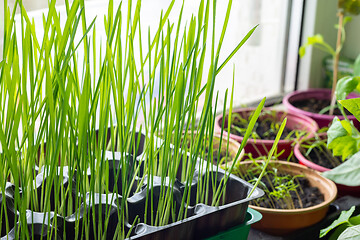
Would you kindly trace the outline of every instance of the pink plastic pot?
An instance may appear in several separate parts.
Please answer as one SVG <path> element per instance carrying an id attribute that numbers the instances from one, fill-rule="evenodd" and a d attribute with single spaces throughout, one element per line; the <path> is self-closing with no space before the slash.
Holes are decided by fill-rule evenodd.
<path id="1" fill-rule="evenodd" d="M 294 114 L 288 113 L 281 111 L 273 110 L 277 112 L 276 115 L 280 122 L 284 117 L 287 117 L 287 122 L 286 127 L 292 129 L 304 130 L 310 133 L 314 133 L 318 130 L 318 126 L 316 122 L 310 118 L 305 116 L 297 116 Z M 245 147 L 245 153 L 252 153 L 252 157 L 266 156 L 270 150 L 274 142 L 273 140 L 252 139 L 248 139 L 247 145 Z M 280 156 L 282 158 L 287 158 L 291 153 L 293 149 L 294 140 L 280 140 L 277 147 L 277 153 L 284 151 Z M 221 132 L 221 128 L 223 115 L 218 115 L 215 121 L 215 132 Z M 244 108 L 233 111 L 247 117 L 253 110 L 254 112 L 255 108 Z M 244 137 L 229 133 L 231 138 L 241 143 Z M 265 116 L 260 116 L 258 122 L 267 117 Z M 223 134 L 227 137 L 228 132 L 224 129 Z M 225 119 L 225 126 L 227 122 L 227 119 Z M 267 108 L 266 110 L 272 110 L 268 108 Z"/>
<path id="2" fill-rule="evenodd" d="M 301 152 L 301 143 L 304 141 L 311 139 L 314 136 L 309 136 L 308 138 L 304 139 L 296 144 L 294 148 L 294 154 L 299 163 L 312 169 L 319 171 L 319 172 L 323 172 L 331 170 L 331 169 L 321 166 L 307 159 Z M 348 186 L 341 184 L 337 184 L 336 182 L 336 185 L 338 189 L 338 196 L 352 195 L 353 196 L 360 197 L 360 186 Z M 326 138 L 328 134 L 324 133 L 322 133 L 318 136 Z"/>
<path id="3" fill-rule="evenodd" d="M 331 89 L 308 89 L 310 90 L 295 91 L 287 95 L 283 98 L 283 103 L 288 110 L 288 112 L 293 113 L 297 115 L 304 115 L 313 119 L 317 122 L 319 128 L 328 127 L 332 121 L 334 117 L 329 115 L 323 114 L 314 113 L 306 111 L 297 108 L 292 104 L 296 101 L 312 98 L 321 99 L 331 99 Z M 353 121 L 355 126 L 359 129 L 360 128 L 360 124 L 353 115 L 349 115 L 348 118 Z M 359 96 L 355 94 L 349 94 L 349 98 L 354 98 Z M 340 114 L 336 116 L 340 119 L 345 119 Z"/>
<path id="4" fill-rule="evenodd" d="M 307 137 L 309 138 L 302 139 L 304 140 L 297 143 L 296 144 L 294 148 L 294 155 L 299 162 L 301 164 L 317 171 L 322 172 L 331 170 L 331 169 L 321 166 L 307 159 L 301 152 L 301 145 L 303 141 L 311 140 L 310 139 L 314 137 L 312 136 Z M 321 138 L 326 138 L 327 136 L 327 134 L 326 133 L 323 133 L 319 134 L 320 139 Z"/>

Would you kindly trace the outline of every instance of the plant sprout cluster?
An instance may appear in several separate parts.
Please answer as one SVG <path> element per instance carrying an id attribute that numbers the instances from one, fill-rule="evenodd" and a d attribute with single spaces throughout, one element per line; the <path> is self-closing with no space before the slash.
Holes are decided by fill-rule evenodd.
<path id="1" fill-rule="evenodd" d="M 28 210 L 58 215 L 63 217 L 74 216 L 75 232 L 87 239 L 91 237 L 98 239 L 105 238 L 111 207 L 86 209 L 85 200 L 91 204 L 99 199 L 97 194 L 105 195 L 108 201 L 117 205 L 117 217 L 119 221 L 114 239 L 124 239 L 131 233 L 125 230 L 127 225 L 134 226 L 140 218 L 146 223 L 157 226 L 186 218 L 187 212 L 181 209 L 190 204 L 191 186 L 186 184 L 180 206 L 175 203 L 173 193 L 177 179 L 184 183 L 191 182 L 204 138 L 212 142 L 218 95 L 213 91 L 216 75 L 253 33 L 255 26 L 224 59 L 220 61 L 220 53 L 229 17 L 232 1 L 228 1 L 228 8 L 220 30 L 215 29 L 216 1 L 200 1 L 198 12 L 181 28 L 183 22 L 181 9 L 176 23 L 171 23 L 168 18 L 175 1 L 171 1 L 159 18 L 157 29 L 148 29 L 147 35 L 143 35 L 141 17 L 141 0 L 117 4 L 110 0 L 107 14 L 104 18 L 105 33 L 99 42 L 96 29 L 96 18 L 89 20 L 86 15 L 86 7 L 83 0 L 65 1 L 66 16 L 61 15 L 55 7 L 56 0 L 49 1 L 49 10 L 42 16 L 43 26 L 36 25 L 29 17 L 21 0 L 16 0 L 12 12 L 4 0 L 4 29 L 3 58 L 0 62 L 0 147 L 0 183 L 1 195 L 5 196 L 6 187 L 10 181 L 14 190 L 13 208 L 16 214 L 13 221 L 7 218 L 7 201 L 1 201 L 0 219 L 6 219 L 1 226 L 1 233 L 8 233 L 16 222 L 26 227 Z M 229 173 L 217 183 L 217 173 L 210 161 L 201 161 L 201 170 L 206 177 L 199 182 L 195 198 L 197 202 L 216 206 L 221 205 Z M 145 187 L 147 198 L 145 216 L 138 216 L 129 222 L 128 198 Z M 242 151 L 264 103 L 264 99 L 256 112 L 237 155 Z M 188 131 L 194 131 L 196 121 L 198 125 L 196 136 L 190 138 L 190 144 L 186 146 L 182 140 Z M 15 233 L 17 238 L 31 238 L 28 228 L 24 227 Z M 154 196 L 151 187 L 155 180 L 161 181 L 160 196 Z M 63 224 L 61 218 L 54 217 L 48 224 L 56 227 Z M 84 207 L 83 211 L 85 224 L 80 225 L 78 221 L 80 207 Z M 37 28 L 44 28 L 43 37 L 36 36 Z M 213 148 L 210 144 L 208 155 L 213 156 Z M 205 58 L 210 60 L 209 66 L 204 66 Z M 216 30 L 220 32 L 219 40 L 215 38 Z M 43 183 L 38 190 L 39 176 Z M 89 233 L 89 227 L 94 227 L 94 233 Z M 111 179 L 122 184 L 113 185 Z M 204 106 L 198 105 L 201 97 Z M 17 9 L 20 13 L 15 22 Z M 51 220 L 44 217 L 44 223 Z M 95 219 L 100 221 L 95 227 Z M 221 112 L 227 111 L 225 105 Z M 232 90 L 230 96 L 232 102 L 233 96 Z M 229 111 L 231 116 L 232 103 Z"/>

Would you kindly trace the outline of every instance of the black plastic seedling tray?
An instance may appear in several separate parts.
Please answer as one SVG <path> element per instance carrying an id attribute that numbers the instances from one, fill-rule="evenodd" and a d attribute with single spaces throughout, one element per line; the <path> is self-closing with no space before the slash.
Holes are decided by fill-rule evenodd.
<path id="1" fill-rule="evenodd" d="M 168 224 L 164 226 L 152 226 L 144 223 L 144 219 L 140 218 L 139 222 L 131 229 L 130 239 L 202 239 L 210 237 L 234 227 L 241 225 L 245 222 L 249 201 L 260 197 L 264 194 L 262 190 L 256 189 L 250 198 L 246 198 L 253 186 L 245 181 L 231 174 L 227 184 L 225 195 L 225 202 L 221 205 L 216 207 L 200 203 L 187 205 L 184 210 L 188 214 L 185 219 Z M 54 240 L 55 232 L 57 233 L 57 239 L 61 239 L 65 231 L 66 239 L 73 239 L 76 237 L 82 239 L 86 238 L 80 234 L 75 232 L 75 218 L 82 227 L 83 215 L 86 208 L 88 212 L 95 207 L 97 212 L 100 207 L 103 209 L 110 209 L 110 219 L 108 223 L 107 238 L 112 238 L 116 232 L 116 228 L 119 222 L 117 211 L 119 210 L 118 204 L 124 196 L 114 193 L 106 195 L 102 194 L 92 193 L 82 197 L 82 203 L 80 208 L 75 210 L 74 214 L 67 216 L 63 216 L 57 215 L 53 212 L 44 213 L 27 210 L 27 225 L 30 234 L 36 238 L 41 238 L 46 239 L 50 237 Z M 16 213 L 13 208 L 14 196 L 14 186 L 8 182 L 4 196 L 0 195 L 0 204 L 4 201 L 6 201 L 8 219 L 10 224 L 13 224 L 12 229 L 9 233 L 4 232 L 5 219 L 1 219 L 3 225 L 1 235 L 2 239 L 15 239 L 15 231 L 21 231 L 21 227 L 19 223 L 12 223 Z M 144 210 L 147 189 L 145 181 L 144 186 L 136 193 L 130 196 L 126 199 L 129 211 L 128 218 L 125 225 L 130 229 L 131 225 L 136 216 L 144 216 Z M 121 171 L 119 162 L 122 154 L 118 153 L 106 152 L 106 158 L 109 163 L 109 171 Z M 135 154 L 131 152 L 126 155 L 131 161 L 139 161 L 142 159 L 145 137 L 142 133 L 137 133 L 136 138 L 141 137 L 140 142 L 139 151 Z M 195 167 L 194 177 L 191 182 L 191 191 L 196 191 L 199 180 L 204 176 L 203 171 L 198 162 Z M 174 201 L 180 201 L 184 192 L 185 186 L 184 182 L 177 181 L 173 188 Z M 46 184 L 46 172 L 42 168 L 38 173 L 34 187 L 41 193 L 42 184 Z M 153 176 L 154 181 L 150 187 L 155 197 L 160 187 L 161 182 L 159 177 Z M 118 189 L 121 189 L 121 177 L 117 182 L 109 177 L 110 192 L 116 184 Z M 214 167 L 213 173 L 217 171 L 217 180 L 219 184 L 221 180 L 225 175 L 225 171 Z M 65 166 L 63 173 L 63 184 L 67 184 L 76 179 L 69 179 Z M 93 226 L 98 226 L 97 222 L 93 223 L 91 218 L 89 230 L 89 237 L 93 238 Z M 49 219 L 57 218 L 58 225 L 55 227 L 47 224 Z M 42 231 L 42 227 L 45 223 L 45 229 L 51 229 L 54 231 Z M 108 176 L 114 176 L 110 172 Z M 49 232 L 52 236 L 46 236 Z M 90 180 L 91 174 L 88 175 Z M 74 192 L 71 194 L 78 194 Z"/>

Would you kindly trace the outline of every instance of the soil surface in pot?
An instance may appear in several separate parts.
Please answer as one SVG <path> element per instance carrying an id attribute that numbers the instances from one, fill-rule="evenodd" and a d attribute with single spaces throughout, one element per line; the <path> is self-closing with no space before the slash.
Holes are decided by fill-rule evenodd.
<path id="1" fill-rule="evenodd" d="M 288 199 L 284 198 L 277 198 L 275 194 L 270 193 L 266 193 L 263 201 L 258 201 L 259 206 L 267 208 L 284 209 L 297 209 L 309 207 L 317 205 L 324 201 L 324 197 L 317 187 L 310 186 L 309 182 L 306 178 L 302 177 L 297 177 L 295 181 L 296 187 L 292 190 L 288 192 L 292 200 L 291 202 L 288 197 Z M 266 178 L 262 182 L 267 187 L 262 189 L 271 189 L 275 179 L 271 179 L 272 183 L 270 183 Z M 281 184 L 275 188 L 275 190 L 279 192 L 280 196 L 282 194 L 281 191 L 283 190 Z M 285 175 L 281 174 L 281 177 L 285 177 Z M 287 183 L 282 183 L 283 184 Z"/>
<path id="2" fill-rule="evenodd" d="M 282 122 L 276 122 L 268 120 L 264 120 L 257 123 L 256 124 L 253 131 L 253 135 L 252 138 L 256 139 L 271 140 L 275 140 L 277 134 L 280 126 Z M 234 121 L 230 129 L 230 133 L 240 136 L 244 136 L 247 128 L 248 126 L 248 122 L 238 122 Z M 285 126 L 285 127 L 280 139 L 285 139 L 290 137 L 291 138 L 289 135 L 295 132 L 291 129 Z M 295 134 L 293 134 L 294 136 L 295 138 Z"/>
<path id="3" fill-rule="evenodd" d="M 262 189 L 265 193 L 264 197 L 252 201 L 251 204 L 257 206 L 273 209 L 298 209 L 305 208 L 317 205 L 324 201 L 324 196 L 317 187 L 311 186 L 307 178 L 302 175 L 293 176 L 281 170 L 272 168 L 267 170 L 258 187 Z M 260 174 L 261 168 L 259 165 L 248 168 L 245 176 L 239 176 L 254 184 Z"/>
<path id="4" fill-rule="evenodd" d="M 330 106 L 331 102 L 330 103 L 330 99 L 323 99 L 309 98 L 304 100 L 296 101 L 292 102 L 292 105 L 296 107 L 305 111 L 314 113 L 318 113 L 322 110 Z M 337 108 L 335 108 L 334 111 L 334 115 L 341 115 L 341 111 Z M 350 114 L 346 109 L 345 110 L 346 114 Z M 329 111 L 327 111 L 323 114 L 329 114 Z"/>
<path id="5" fill-rule="evenodd" d="M 337 157 L 333 156 L 331 151 L 327 148 L 324 146 L 319 146 L 310 151 L 307 155 L 307 153 L 306 149 L 302 148 L 300 149 L 302 154 L 306 157 L 306 159 L 316 164 L 326 168 L 332 169 L 338 166 L 342 163 L 342 161 L 341 157 Z"/>
<path id="6" fill-rule="evenodd" d="M 298 161 L 294 154 L 292 154 L 286 158 L 282 158 L 277 156 L 276 155 L 272 156 L 271 160 L 276 161 L 282 161 L 287 162 L 298 163 Z M 245 153 L 242 159 L 244 160 L 242 161 L 247 161 L 251 160 L 252 161 L 261 160 L 265 161 L 269 158 L 268 157 L 267 155 L 263 155 L 255 158 L 252 156 L 252 153 Z"/>

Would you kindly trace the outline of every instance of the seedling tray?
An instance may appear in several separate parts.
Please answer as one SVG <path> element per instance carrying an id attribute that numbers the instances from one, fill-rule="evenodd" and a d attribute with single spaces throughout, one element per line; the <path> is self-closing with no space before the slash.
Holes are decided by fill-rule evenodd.
<path id="1" fill-rule="evenodd" d="M 246 234 L 251 223 L 260 217 L 252 211 L 248 212 L 248 205 L 251 200 L 261 197 L 264 193 L 259 189 L 255 189 L 251 197 L 246 198 L 253 186 L 245 181 L 233 175 L 230 175 L 225 192 L 225 202 L 218 206 L 212 206 L 201 203 L 192 203 L 186 206 L 187 217 L 180 221 L 176 221 L 163 226 L 153 226 L 146 224 L 141 217 L 130 232 L 131 224 L 137 216 L 144 216 L 144 210 L 147 188 L 145 182 L 140 191 L 126 198 L 129 213 L 125 223 L 130 235 L 129 239 L 202 239 L 210 237 L 227 230 L 232 229 L 227 233 L 222 233 L 218 236 L 227 236 L 233 234 Z M 76 222 L 82 226 L 84 211 L 91 211 L 91 209 L 110 209 L 107 236 L 108 240 L 114 236 L 119 221 L 117 213 L 119 209 L 118 203 L 124 197 L 114 192 L 108 195 L 97 193 L 89 193 L 82 197 L 81 207 L 75 210 L 73 214 L 68 216 L 61 216 L 52 212 L 35 212 L 30 209 L 26 211 L 29 234 L 36 238 L 55 239 L 55 231 L 57 235 L 57 239 L 61 239 L 65 234 L 67 239 L 84 239 L 83 233 L 75 233 Z M 8 219 L 12 230 L 8 233 L 4 232 L 5 219 L 1 219 L 3 225 L 0 239 L 16 239 L 16 231 L 21 231 L 22 225 L 10 221 L 18 214 L 14 210 L 13 204 L 14 200 L 14 186 L 8 182 L 4 196 L 0 195 L 0 206 L 2 206 L 2 201 L 6 201 Z M 109 161 L 109 191 L 111 192 L 116 185 L 119 190 L 122 184 L 121 180 L 117 181 L 110 177 L 115 175 L 110 171 L 121 171 L 120 157 L 125 155 L 118 152 L 106 152 L 106 161 Z M 141 161 L 143 152 L 145 137 L 142 133 L 138 132 L 135 141 L 140 143 L 137 153 L 129 152 L 127 156 L 132 161 Z M 196 192 L 199 180 L 204 176 L 203 170 L 198 161 L 195 167 L 195 175 L 190 183 L 192 191 Z M 173 191 L 174 201 L 181 199 L 187 183 L 176 181 Z M 34 186 L 41 194 L 42 184 L 46 184 L 46 172 L 44 168 L 39 170 Z M 154 176 L 150 188 L 154 195 L 158 197 L 158 190 L 162 184 L 159 177 Z M 88 230 L 90 239 L 94 238 L 95 228 L 99 227 L 99 219 L 91 219 Z M 66 167 L 64 167 L 62 178 L 64 185 L 77 179 L 70 179 Z M 226 174 L 222 169 L 213 167 L 213 172 L 217 171 L 217 180 L 218 184 Z M 56 228 L 51 225 L 46 225 L 56 217 L 58 224 Z M 50 229 L 53 231 L 42 231 L 43 224 L 45 230 Z M 247 215 L 251 214 L 251 219 L 246 219 Z M 88 170 L 88 178 L 92 177 Z M 72 194 L 78 194 L 73 190 Z M 53 203 L 49 200 L 51 207 Z"/>

